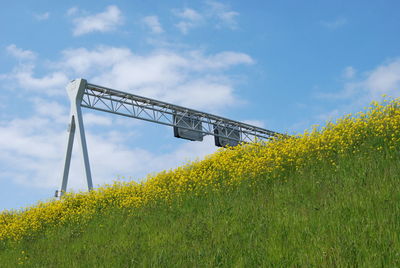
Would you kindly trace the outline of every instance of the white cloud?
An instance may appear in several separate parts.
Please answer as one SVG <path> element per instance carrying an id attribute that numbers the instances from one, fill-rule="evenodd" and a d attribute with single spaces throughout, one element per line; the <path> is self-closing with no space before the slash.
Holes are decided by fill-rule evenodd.
<path id="1" fill-rule="evenodd" d="M 363 82 L 362 80 L 362 85 L 367 89 L 369 93 L 371 98 L 377 98 L 384 94 L 394 97 L 400 96 L 400 59 L 396 59 L 387 62 L 377 67 L 372 71 L 367 73 L 367 77 Z"/>
<path id="2" fill-rule="evenodd" d="M 203 18 L 203 17 L 200 13 L 193 9 L 187 8 L 184 9 L 180 11 L 175 11 L 175 15 L 183 19 L 185 19 L 193 22 L 202 20 Z"/>
<path id="3" fill-rule="evenodd" d="M 0 81 L 2 81 L 2 86 L 11 89 L 20 88 L 29 91 L 34 91 L 52 95 L 61 93 L 60 89 L 65 87 L 65 86 L 69 80 L 67 74 L 60 70 L 55 70 L 40 77 L 35 76 L 34 72 L 37 64 L 36 60 L 37 56 L 33 51 L 20 49 L 13 44 L 7 47 L 6 50 L 8 53 L 16 58 L 21 60 L 10 73 L 0 74 Z"/>
<path id="4" fill-rule="evenodd" d="M 225 107 L 235 104 L 240 102 L 234 95 L 232 86 L 228 83 L 220 83 L 218 78 L 216 79 L 210 77 L 197 80 L 191 81 L 187 83 L 180 85 L 174 90 L 174 94 L 169 94 L 164 97 L 169 102 L 181 104 L 188 107 L 199 108 L 211 110 L 219 110 Z"/>
<path id="5" fill-rule="evenodd" d="M 73 30 L 73 35 L 78 36 L 98 31 L 99 32 L 109 32 L 114 30 L 123 23 L 122 15 L 120 10 L 116 5 L 112 5 L 107 7 L 105 11 L 94 15 L 84 16 L 78 17 L 73 19 L 73 23 L 75 24 L 75 28 Z M 77 13 L 77 12 L 74 8 L 67 10 L 67 14 L 71 16 Z"/>
<path id="6" fill-rule="evenodd" d="M 247 54 L 230 51 L 226 51 L 222 52 L 212 55 L 208 56 L 204 56 L 201 52 L 197 51 L 193 51 L 190 55 L 193 59 L 193 64 L 191 64 L 191 68 L 198 69 L 221 69 L 228 68 L 234 65 L 243 64 L 253 64 L 254 60 Z"/>
<path id="7" fill-rule="evenodd" d="M 215 1 L 206 1 L 207 5 L 211 8 L 209 12 L 210 17 L 216 17 L 219 23 L 216 27 L 227 27 L 231 29 L 235 29 L 237 28 L 237 24 L 236 17 L 239 16 L 239 13 L 230 9 L 228 5 Z"/>
<path id="8" fill-rule="evenodd" d="M 44 117 L 50 119 L 48 120 L 53 120 L 57 123 L 66 124 L 64 123 L 68 121 L 68 114 L 69 110 L 66 109 L 66 107 L 57 102 L 53 100 L 47 100 L 43 98 L 37 97 L 36 97 L 31 100 L 34 105 L 34 110 L 36 115 L 40 117 Z"/>
<path id="9" fill-rule="evenodd" d="M 49 12 L 45 12 L 45 13 L 34 14 L 34 16 L 37 20 L 41 21 L 49 19 L 50 15 L 50 13 Z"/>
<path id="10" fill-rule="evenodd" d="M 239 12 L 233 10 L 227 5 L 220 2 L 214 1 L 206 1 L 202 12 L 196 10 L 191 8 L 185 8 L 181 10 L 173 10 L 174 15 L 181 20 L 175 25 L 183 34 L 186 34 L 192 29 L 203 25 L 212 24 L 217 28 L 228 28 L 232 30 L 236 29 L 238 27 L 237 18 L 240 15 Z"/>
<path id="11" fill-rule="evenodd" d="M 84 117 L 84 121 L 85 125 L 89 125 L 90 126 L 94 125 L 107 126 L 111 126 L 113 123 L 111 118 L 106 116 L 102 116 L 97 114 L 91 113 L 86 113 Z"/>
<path id="12" fill-rule="evenodd" d="M 174 10 L 173 12 L 178 18 L 183 19 L 175 25 L 183 34 L 188 34 L 189 30 L 202 24 L 203 22 L 203 17 L 200 13 L 193 9 L 187 8 L 186 8 L 182 10 Z"/>
<path id="13" fill-rule="evenodd" d="M 12 45 L 7 46 L 6 49 L 7 52 L 14 57 L 20 60 L 33 60 L 36 58 L 36 54 L 32 51 L 28 50 L 24 50 L 20 48 L 19 48 L 14 44 L 10 44 Z"/>
<path id="14" fill-rule="evenodd" d="M 348 23 L 347 19 L 342 17 L 341 17 L 331 21 L 321 21 L 321 25 L 327 28 L 332 30 L 337 29 L 341 27 L 342 27 Z"/>
<path id="15" fill-rule="evenodd" d="M 397 97 L 400 96 L 400 59 L 395 59 L 386 62 L 378 66 L 372 70 L 365 72 L 360 78 L 350 81 L 346 83 L 344 91 L 338 93 L 339 97 L 343 94 L 351 99 L 355 99 L 359 102 L 361 101 L 365 102 L 369 102 L 373 100 L 379 100 L 383 94 L 386 94 L 393 97 Z"/>
<path id="16" fill-rule="evenodd" d="M 191 22 L 183 21 L 181 21 L 175 25 L 183 34 L 187 34 L 191 28 L 195 27 L 197 25 Z"/>
<path id="17" fill-rule="evenodd" d="M 34 65 L 27 64 L 25 65 L 21 65 L 16 68 L 9 74 L 8 74 L 6 79 L 9 81 L 16 81 L 19 87 L 25 90 L 29 91 L 33 90 L 52 95 L 61 93 L 60 89 L 62 88 L 64 89 L 69 80 L 67 76 L 64 72 L 59 71 L 55 71 L 41 77 L 34 77 Z"/>
<path id="18" fill-rule="evenodd" d="M 72 7 L 68 9 L 66 13 L 67 16 L 73 16 L 77 14 L 78 14 L 79 10 L 77 7 Z"/>
<path id="19" fill-rule="evenodd" d="M 235 19 L 235 17 L 239 15 L 239 13 L 234 11 L 230 11 L 228 12 L 222 12 L 219 16 L 222 21 L 231 28 L 234 29 L 237 27 L 237 23 Z"/>
<path id="20" fill-rule="evenodd" d="M 234 93 L 234 87 L 229 75 L 223 73 L 233 67 L 243 65 L 253 64 L 254 60 L 248 54 L 231 51 L 224 51 L 214 54 L 206 54 L 201 51 L 195 50 L 176 52 L 172 50 L 155 50 L 146 55 L 137 55 L 127 48 L 100 46 L 91 50 L 85 48 L 69 49 L 62 51 L 62 58 L 58 61 L 45 65 L 53 70 L 40 76 L 35 73 L 36 65 L 32 63 L 28 64 L 20 64 L 9 73 L 3 74 L 0 78 L 3 82 L 3 86 L 7 81 L 9 89 L 18 87 L 30 91 L 34 91 L 49 95 L 64 94 L 66 85 L 72 78 L 83 77 L 94 83 L 112 87 L 123 90 L 129 90 L 137 94 L 172 102 L 175 101 L 182 105 L 194 105 L 193 109 L 206 108 L 213 111 L 219 110 L 239 102 Z"/>
<path id="21" fill-rule="evenodd" d="M 4 156 L 11 155 L 15 157 L 19 156 L 24 157 L 51 158 L 56 156 L 60 153 L 52 146 L 55 137 L 54 128 L 50 127 L 49 128 L 51 120 L 47 117 L 35 115 L 27 119 L 15 119 L 9 122 L 1 122 L 0 127 L 0 135 L 1 137 L 0 146 Z"/>
<path id="22" fill-rule="evenodd" d="M 355 76 L 356 72 L 356 70 L 351 66 L 349 66 L 344 69 L 342 74 L 344 78 L 349 79 L 353 78 Z"/>
<path id="23" fill-rule="evenodd" d="M 172 102 L 177 102 L 182 105 L 192 105 L 196 108 L 220 109 L 238 102 L 234 94 L 233 86 L 228 76 L 220 73 L 235 66 L 246 64 L 251 64 L 255 61 L 248 55 L 243 53 L 228 51 L 207 55 L 199 51 L 191 51 L 178 53 L 168 50 L 157 50 L 145 56 L 137 55 L 127 48 L 99 47 L 93 50 L 79 49 L 63 51 L 64 59 L 60 61 L 60 67 L 68 73 L 75 73 L 85 77 L 96 83 L 124 90 L 130 90 L 136 94 Z M 221 103 L 222 98 L 226 101 Z"/>
<path id="24" fill-rule="evenodd" d="M 93 50 L 89 50 L 85 48 L 69 49 L 62 51 L 63 57 L 58 66 L 62 69 L 64 68 L 73 69 L 77 73 L 88 75 L 92 74 L 89 72 L 97 72 L 106 68 L 110 68 L 118 62 L 123 62 L 126 58 L 131 56 L 132 54 L 130 50 L 126 48 L 121 48 L 100 46 Z"/>
<path id="25" fill-rule="evenodd" d="M 343 75 L 347 78 L 344 83 L 342 89 L 336 92 L 319 94 L 318 97 L 324 99 L 332 101 L 340 101 L 333 110 L 321 114 L 315 117 L 318 120 L 329 120 L 334 119 L 346 113 L 355 112 L 369 105 L 371 101 L 382 101 L 382 95 L 387 95 L 391 97 L 400 97 L 400 59 L 392 59 L 378 66 L 371 70 L 361 73 L 356 74 L 355 69 L 347 67 L 342 75 Z M 351 74 L 346 77 L 347 71 Z"/>
<path id="26" fill-rule="evenodd" d="M 0 161 L 6 169 L 0 170 L 0 178 L 9 180 L 19 184 L 41 188 L 51 188 L 56 189 L 60 187 L 62 170 L 67 136 L 66 127 L 68 121 L 61 122 L 49 113 L 35 109 L 31 117 L 15 119 L 11 121 L 0 121 Z M 168 153 L 155 154 L 139 146 L 133 147 L 120 138 L 127 134 L 121 130 L 111 130 L 106 128 L 104 133 L 95 133 L 89 124 L 85 124 L 94 185 L 110 183 L 119 176 L 132 177 L 136 179 L 144 178 L 146 174 L 172 168 L 182 164 L 187 160 L 193 160 L 198 157 L 202 157 L 216 150 L 212 142 L 212 137 L 206 137 L 204 142 L 186 142 L 182 143 Z M 75 139 L 73 156 L 71 167 L 69 188 L 80 189 L 85 189 L 86 183 L 82 169 L 81 157 L 78 144 Z M 39 104 L 49 106 L 61 105 L 54 102 L 47 103 L 42 99 L 36 100 L 38 109 Z M 65 120 L 67 114 L 63 108 L 63 116 Z M 84 114 L 86 123 L 89 114 Z"/>
<path id="27" fill-rule="evenodd" d="M 157 16 L 147 16 L 142 19 L 143 23 L 150 29 L 152 33 L 157 33 L 155 34 L 163 33 L 164 31 L 161 25 Z"/>
<path id="28" fill-rule="evenodd" d="M 319 98 L 350 100 L 350 101 L 355 100 L 360 103 L 364 103 L 365 104 L 373 100 L 377 100 L 381 98 L 381 95 L 385 94 L 394 97 L 400 96 L 400 59 L 392 59 L 378 66 L 373 69 L 357 75 L 356 70 L 352 67 L 346 67 L 342 73 L 346 80 L 343 86 L 343 89 L 336 92 L 320 94 Z"/>
<path id="29" fill-rule="evenodd" d="M 118 60 L 111 62 L 111 66 L 104 68 L 93 78 L 103 84 L 112 84 L 117 87 L 129 89 L 130 88 L 136 88 L 136 90 L 143 91 L 144 88 L 156 87 L 162 90 L 171 85 L 175 85 L 184 79 L 184 70 L 181 68 L 187 64 L 187 60 L 180 55 L 170 52 L 155 52 L 146 56 L 140 56 L 132 53 L 122 60 Z M 106 50 L 102 53 L 106 54 Z"/>
<path id="30" fill-rule="evenodd" d="M 30 89 L 47 89 L 54 88 L 56 89 L 61 87 L 67 84 L 68 80 L 68 79 L 64 73 L 60 72 L 55 72 L 43 77 L 39 78 L 37 78 L 33 77 L 32 72 L 21 72 L 16 74 L 16 77 L 20 84 L 20 86 L 25 88 L 29 90 Z"/>

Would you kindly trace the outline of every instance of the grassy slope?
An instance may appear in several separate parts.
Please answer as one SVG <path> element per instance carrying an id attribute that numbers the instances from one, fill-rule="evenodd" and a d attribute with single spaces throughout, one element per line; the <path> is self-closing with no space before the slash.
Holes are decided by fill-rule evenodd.
<path id="1" fill-rule="evenodd" d="M 162 203 L 134 210 L 110 209 L 93 219 L 86 225 L 79 226 L 73 225 L 48 230 L 46 234 L 33 239 L 26 239 L 14 244 L 2 243 L 0 251 L 0 267 L 14 267 L 18 263 L 32 267 L 116 267 L 145 266 L 166 267 L 181 266 L 186 267 L 223 266 L 228 267 L 275 266 L 341 266 L 400 267 L 400 156 L 393 150 L 389 154 L 377 153 L 366 156 L 346 154 L 339 159 L 337 171 L 327 164 L 312 165 L 297 172 L 287 172 L 275 180 L 258 179 L 254 186 L 249 186 L 246 182 L 234 189 L 198 196 L 187 195 L 169 205 Z"/>

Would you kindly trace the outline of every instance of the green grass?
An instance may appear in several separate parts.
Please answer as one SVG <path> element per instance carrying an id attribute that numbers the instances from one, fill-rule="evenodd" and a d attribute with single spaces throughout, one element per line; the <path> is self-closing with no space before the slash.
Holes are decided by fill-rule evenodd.
<path id="1" fill-rule="evenodd" d="M 347 154 L 338 159 L 338 168 L 334 169 L 326 163 L 313 163 L 299 171 L 287 172 L 277 179 L 272 180 L 261 177 L 251 178 L 237 187 L 200 196 L 187 195 L 169 204 L 162 202 L 138 209 L 109 209 L 83 225 L 69 225 L 50 229 L 36 237 L 26 238 L 19 242 L 0 242 L 0 267 L 15 267 L 19 265 L 29 267 L 312 267 L 400 267 L 400 157 L 398 152 L 393 151 L 389 153 L 376 153 L 365 156 Z"/>

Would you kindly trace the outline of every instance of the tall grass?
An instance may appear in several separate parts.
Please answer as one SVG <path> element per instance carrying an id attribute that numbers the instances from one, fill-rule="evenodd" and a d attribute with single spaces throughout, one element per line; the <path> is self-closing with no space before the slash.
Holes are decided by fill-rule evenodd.
<path id="1" fill-rule="evenodd" d="M 400 267 L 400 188 L 399 184 L 400 164 L 398 154 L 381 152 L 370 156 L 345 155 L 338 159 L 338 168 L 332 168 L 331 164 L 310 165 L 299 171 L 286 173 L 274 180 L 267 180 L 263 177 L 253 178 L 257 183 L 245 183 L 225 191 L 213 192 L 199 196 L 187 194 L 169 203 L 161 202 L 135 209 L 112 208 L 104 211 L 85 224 L 70 224 L 51 229 L 34 239 L 24 239 L 20 242 L 4 244 L 0 253 L 1 267 L 13 267 L 19 263 L 32 267 L 212 267 L 269 267 Z"/>
<path id="2" fill-rule="evenodd" d="M 62 202 L 54 202 L 33 207 L 23 212 L 3 213 L 0 219 L 0 267 L 14 267 L 19 264 L 29 267 L 160 267 L 200 267 L 211 266 L 234 267 L 275 266 L 304 267 L 341 267 L 345 266 L 378 267 L 400 267 L 400 163 L 400 116 L 399 101 L 395 100 L 387 105 L 374 105 L 365 113 L 342 119 L 336 123 L 292 139 L 279 139 L 265 146 L 256 144 L 222 151 L 201 162 L 190 164 L 177 170 L 160 174 L 141 185 L 116 185 L 88 194 L 71 195 Z"/>

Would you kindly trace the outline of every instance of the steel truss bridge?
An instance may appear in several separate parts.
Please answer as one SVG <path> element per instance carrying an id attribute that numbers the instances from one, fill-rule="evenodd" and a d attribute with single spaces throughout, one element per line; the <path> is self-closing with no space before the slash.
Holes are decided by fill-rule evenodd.
<path id="1" fill-rule="evenodd" d="M 84 168 L 89 191 L 93 189 L 93 186 L 86 141 L 81 107 L 147 121 L 173 127 L 175 137 L 191 140 L 202 141 L 204 136 L 209 135 L 214 136 L 216 146 L 234 146 L 240 143 L 253 142 L 257 140 L 268 140 L 275 136 L 280 135 L 279 133 L 244 123 L 207 113 L 157 100 L 89 83 L 84 79 L 77 79 L 70 82 L 67 87 L 67 91 L 71 102 L 71 111 L 68 132 L 67 148 L 65 157 L 61 190 L 56 191 L 56 196 L 61 197 L 66 192 L 75 132 L 77 132 L 79 143 L 83 158 Z"/>

